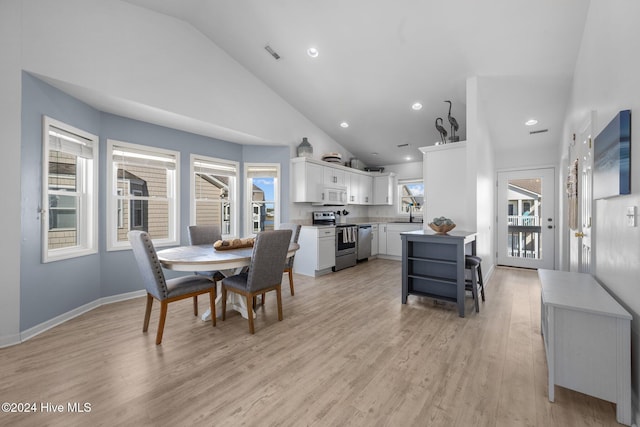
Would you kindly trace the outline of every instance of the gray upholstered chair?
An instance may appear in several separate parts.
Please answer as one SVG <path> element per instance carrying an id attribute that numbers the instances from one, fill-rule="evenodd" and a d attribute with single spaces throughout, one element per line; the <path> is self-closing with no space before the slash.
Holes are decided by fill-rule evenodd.
<path id="1" fill-rule="evenodd" d="M 292 231 L 291 243 L 298 243 L 299 235 L 300 235 L 301 225 L 292 223 L 283 223 L 279 225 L 278 229 L 283 230 L 287 229 Z M 294 293 L 293 272 L 293 267 L 295 254 L 285 261 L 284 269 L 284 273 L 288 273 L 289 284 L 290 288 L 290 292 L 292 296 L 296 294 Z M 265 300 L 265 294 L 262 293 L 261 302 L 264 306 Z"/>
<path id="2" fill-rule="evenodd" d="M 154 298 L 160 301 L 161 307 L 159 323 L 156 338 L 156 345 L 161 344 L 164 326 L 166 318 L 168 303 L 193 297 L 194 316 L 197 316 L 197 296 L 209 292 L 212 323 L 214 327 L 216 323 L 215 302 L 216 294 L 216 284 L 207 277 L 198 275 L 190 275 L 166 280 L 150 236 L 145 231 L 129 231 L 128 236 L 134 255 L 141 273 L 147 293 L 147 301 L 143 328 L 143 332 L 147 332 Z"/>
<path id="3" fill-rule="evenodd" d="M 213 245 L 217 241 L 222 239 L 220 228 L 218 225 L 192 225 L 188 227 L 189 245 L 202 245 L 209 244 Z M 220 271 L 199 271 L 194 274 L 207 276 L 216 282 L 221 280 L 225 277 Z"/>
<path id="4" fill-rule="evenodd" d="M 277 295 L 278 320 L 281 321 L 283 317 L 282 311 L 281 286 L 283 272 L 282 267 L 285 262 L 292 234 L 291 230 L 276 230 L 257 233 L 253 248 L 251 262 L 248 272 L 228 277 L 222 280 L 222 321 L 226 319 L 226 303 L 228 290 L 246 297 L 246 302 L 250 334 L 254 333 L 253 307 L 257 295 L 275 290 Z"/>
<path id="5" fill-rule="evenodd" d="M 287 229 L 292 230 L 291 243 L 298 243 L 299 235 L 300 235 L 301 225 L 292 223 L 283 223 L 279 225 L 279 229 L 283 230 Z M 290 292 L 293 297 L 294 293 L 293 272 L 293 267 L 295 255 L 293 255 L 286 260 L 284 268 L 284 272 L 288 274 L 290 288 Z"/>

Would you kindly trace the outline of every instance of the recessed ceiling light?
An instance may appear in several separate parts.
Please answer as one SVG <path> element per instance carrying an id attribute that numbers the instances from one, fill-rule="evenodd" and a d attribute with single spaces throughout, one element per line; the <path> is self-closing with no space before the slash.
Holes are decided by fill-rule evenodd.
<path id="1" fill-rule="evenodd" d="M 376 155 L 376 156 L 380 153 L 376 152 L 372 152 L 371 155 Z"/>
<path id="2" fill-rule="evenodd" d="M 420 102 L 415 102 L 412 106 L 411 108 L 416 111 L 421 110 L 423 106 Z"/>
<path id="3" fill-rule="evenodd" d="M 406 155 L 405 160 L 409 161 L 412 160 L 412 157 L 410 156 L 407 156 Z"/>
<path id="4" fill-rule="evenodd" d="M 307 49 L 307 53 L 310 57 L 314 58 L 318 56 L 319 55 L 319 51 L 315 47 L 311 47 Z"/>
<path id="5" fill-rule="evenodd" d="M 349 126 L 349 124 L 345 121 L 344 121 L 340 123 L 340 126 L 343 128 L 348 128 Z"/>
<path id="6" fill-rule="evenodd" d="M 527 121 L 526 120 L 525 125 L 530 126 L 532 126 L 538 123 L 539 122 L 535 119 L 531 119 Z"/>

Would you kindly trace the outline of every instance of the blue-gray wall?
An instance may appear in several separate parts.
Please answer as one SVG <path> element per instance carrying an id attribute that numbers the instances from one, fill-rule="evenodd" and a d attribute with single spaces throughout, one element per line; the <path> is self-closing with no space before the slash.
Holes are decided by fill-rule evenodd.
<path id="1" fill-rule="evenodd" d="M 106 252 L 106 140 L 111 139 L 179 151 L 181 156 L 180 173 L 180 221 L 179 228 L 182 244 L 187 242 L 187 229 L 190 220 L 189 203 L 189 161 L 191 153 L 241 162 L 241 175 L 243 162 L 257 162 L 280 163 L 282 182 L 281 195 L 282 221 L 288 220 L 289 191 L 289 146 L 245 146 L 155 125 L 101 112 L 53 87 L 27 73 L 23 73 L 22 98 L 22 156 L 21 160 L 22 196 L 21 292 L 20 331 L 26 330 L 98 299 L 143 289 L 138 277 L 138 271 L 130 250 Z M 41 259 L 41 222 L 39 212 L 42 190 L 42 115 L 50 117 L 99 136 L 99 254 L 42 264 Z M 244 198 L 242 185 L 240 185 L 241 210 Z M 245 232 L 241 223 L 241 236 Z M 168 277 L 176 276 L 169 271 Z"/>

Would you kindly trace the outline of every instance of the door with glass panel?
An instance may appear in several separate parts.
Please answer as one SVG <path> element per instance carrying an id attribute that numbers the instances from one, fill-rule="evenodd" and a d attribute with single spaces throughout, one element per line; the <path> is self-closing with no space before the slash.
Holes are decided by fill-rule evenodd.
<path id="1" fill-rule="evenodd" d="M 514 171 L 498 172 L 497 219 L 498 229 L 497 233 L 498 241 L 497 263 L 501 265 L 530 268 L 538 268 L 553 269 L 555 265 L 555 217 L 554 168 L 543 168 Z"/>

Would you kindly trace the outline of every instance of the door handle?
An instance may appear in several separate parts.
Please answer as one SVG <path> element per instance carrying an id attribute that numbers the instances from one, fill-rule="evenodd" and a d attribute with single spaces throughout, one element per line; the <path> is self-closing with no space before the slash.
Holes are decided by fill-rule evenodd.
<path id="1" fill-rule="evenodd" d="M 575 237 L 582 238 L 586 235 L 582 232 L 576 232 L 575 235 Z"/>

